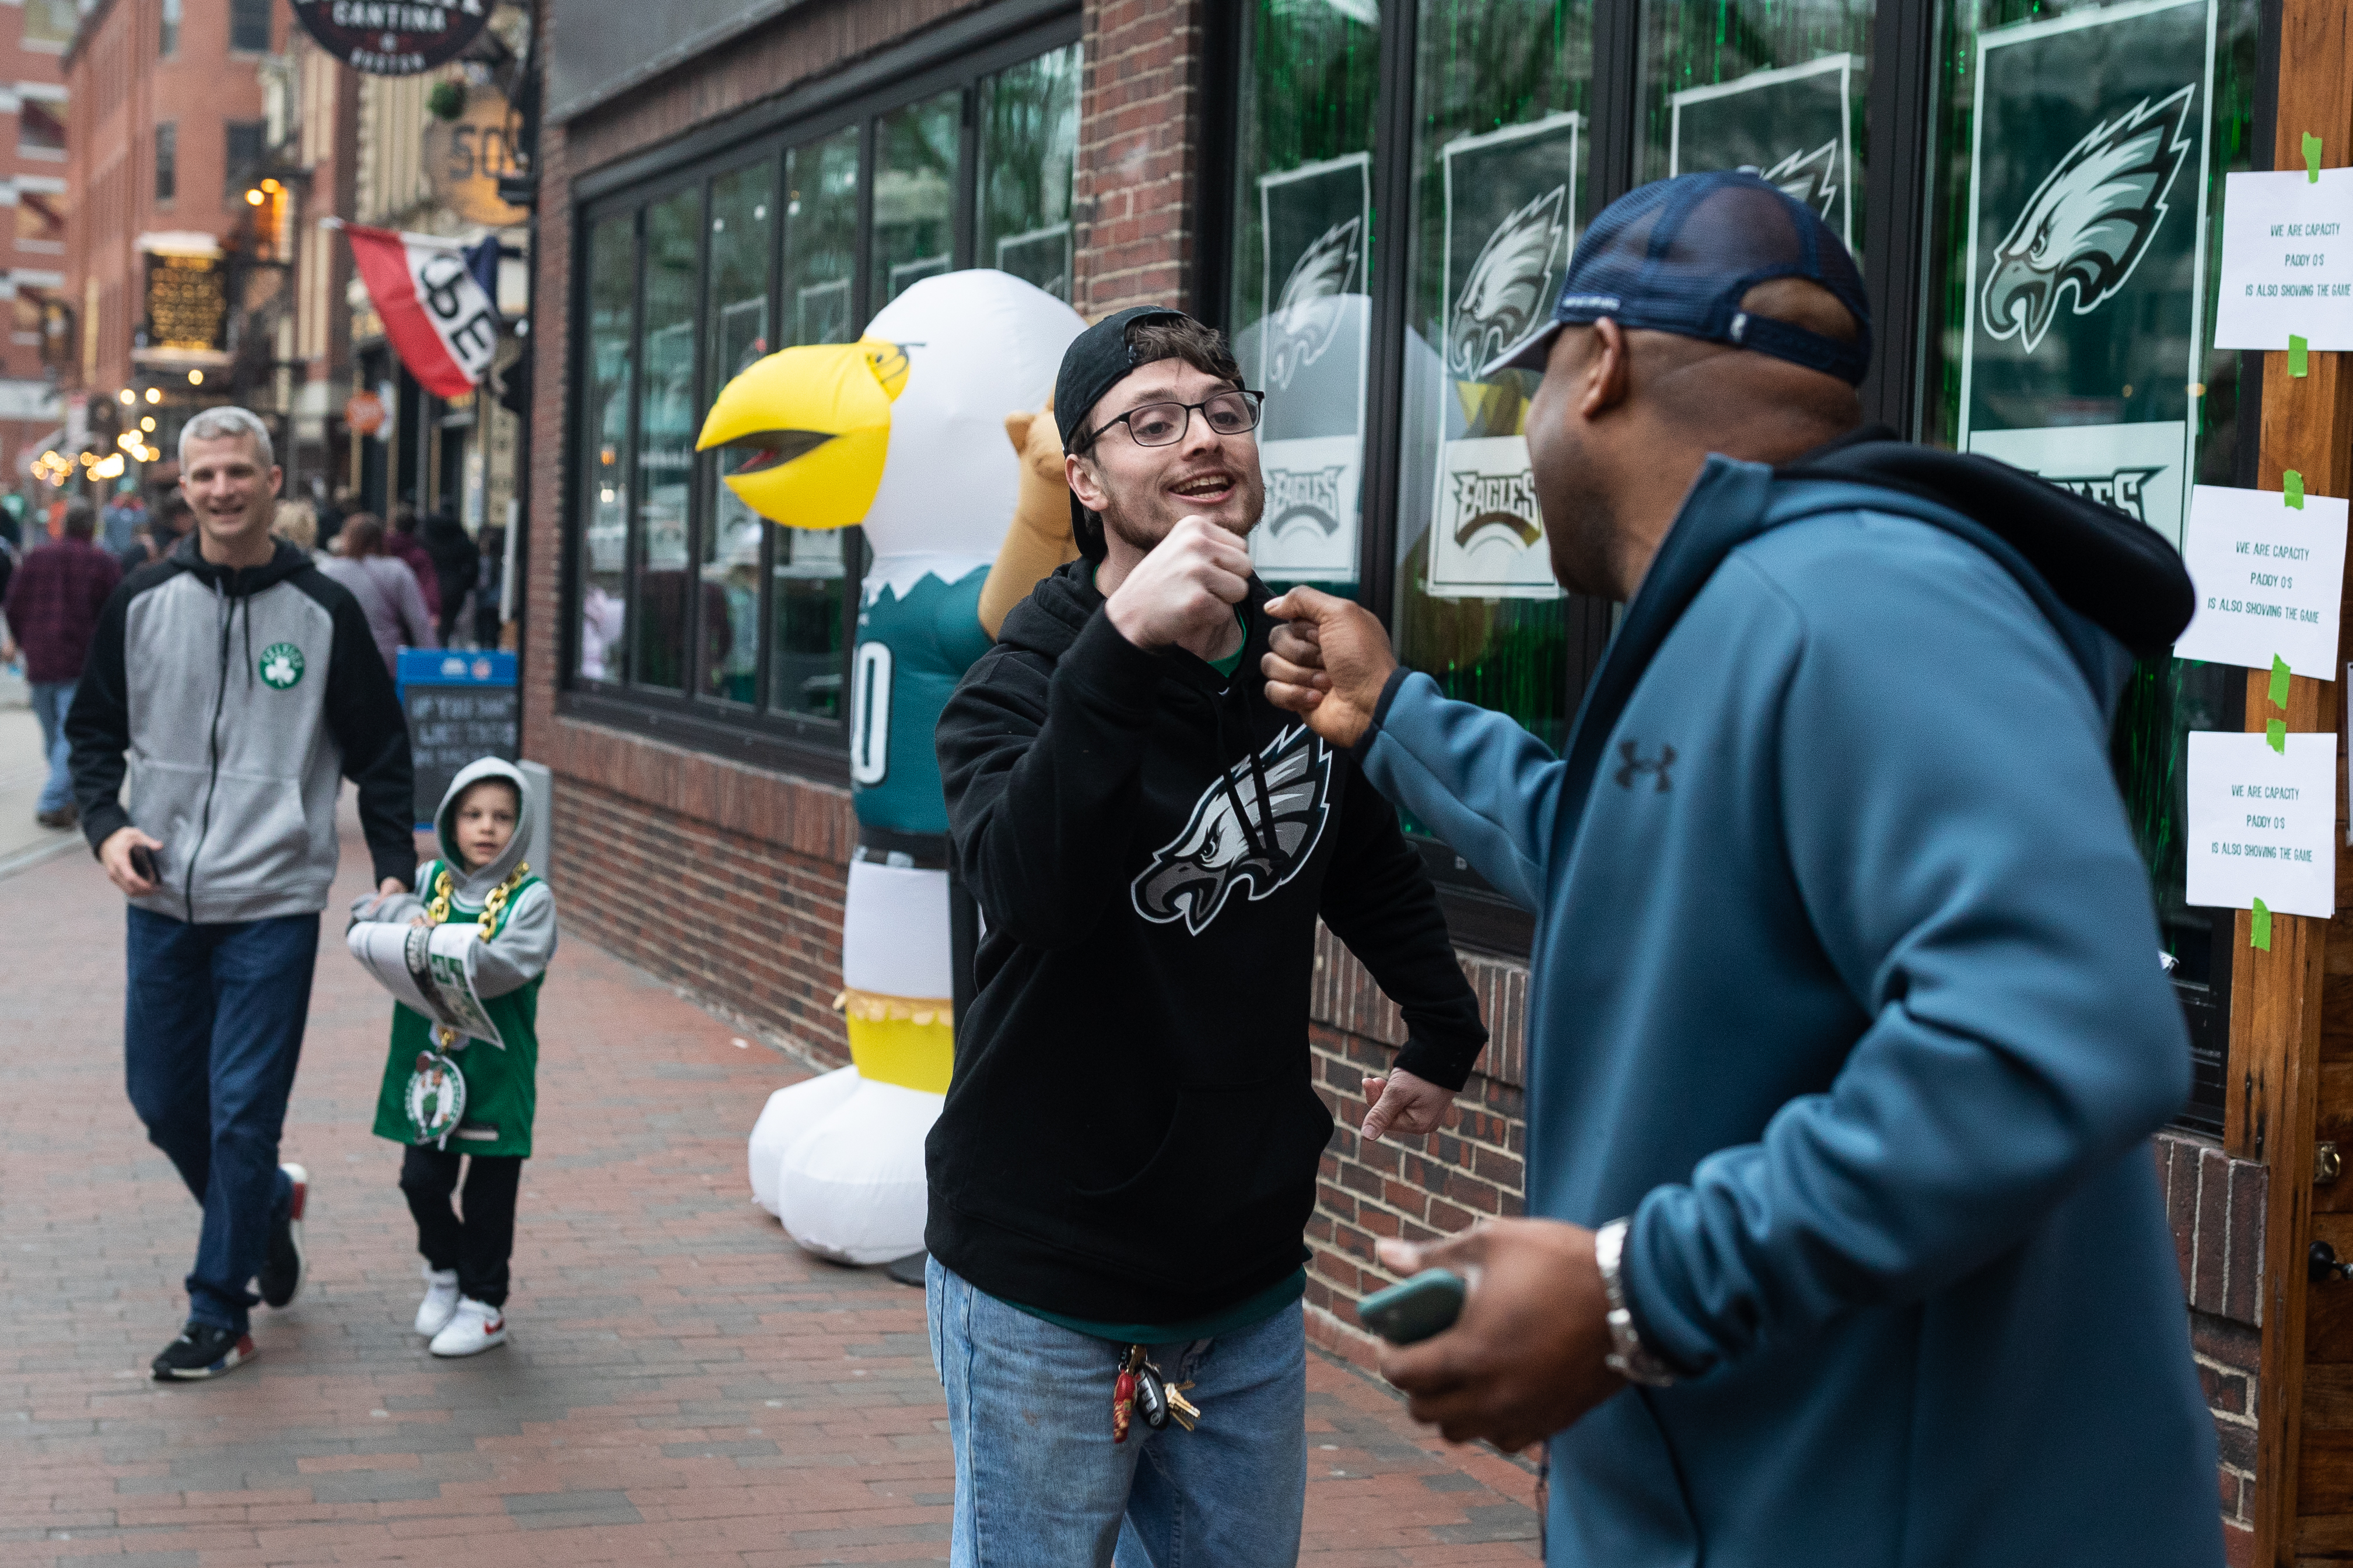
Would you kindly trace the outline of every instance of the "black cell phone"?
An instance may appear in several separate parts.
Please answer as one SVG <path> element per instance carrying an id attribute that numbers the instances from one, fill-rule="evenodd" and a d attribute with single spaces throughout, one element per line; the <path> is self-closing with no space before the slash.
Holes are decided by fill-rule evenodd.
<path id="1" fill-rule="evenodd" d="M 1358 1304 L 1358 1316 L 1366 1327 L 1394 1344 L 1406 1345 L 1430 1338 L 1453 1325 L 1461 1309 L 1467 1289 L 1463 1279 L 1450 1270 L 1434 1268 L 1366 1298 Z"/>
<path id="2" fill-rule="evenodd" d="M 152 883 L 159 883 L 161 879 L 160 870 L 153 851 L 144 845 L 137 845 L 129 849 L 130 865 L 136 875 Z"/>

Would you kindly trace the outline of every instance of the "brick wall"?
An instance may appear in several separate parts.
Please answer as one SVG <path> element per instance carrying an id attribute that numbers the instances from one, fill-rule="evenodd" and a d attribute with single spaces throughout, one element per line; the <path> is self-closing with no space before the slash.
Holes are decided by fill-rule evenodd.
<path id="1" fill-rule="evenodd" d="M 1202 93 L 1202 0 L 1087 0 L 1082 14 L 1084 68 L 1073 207 L 1075 308 L 1091 321 L 1130 305 L 1186 300 L 1190 298 L 1199 196 L 1198 140 L 1193 133 Z"/>
<path id="2" fill-rule="evenodd" d="M 2153 1152 L 2185 1285 L 2193 1350 L 2208 1404 L 2215 1417 L 2220 1452 L 2219 1491 L 2231 1563 L 2251 1563 L 2254 1542 L 2257 1387 L 2263 1314 L 2262 1277 L 2269 1171 L 2257 1163 L 2230 1158 L 2211 1141 L 2168 1132 L 2156 1139 Z"/>

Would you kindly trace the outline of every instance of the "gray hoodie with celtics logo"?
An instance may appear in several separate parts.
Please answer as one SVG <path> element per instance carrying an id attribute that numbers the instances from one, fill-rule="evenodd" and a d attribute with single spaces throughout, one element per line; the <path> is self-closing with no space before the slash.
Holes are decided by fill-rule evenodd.
<path id="1" fill-rule="evenodd" d="M 375 880 L 415 877 L 412 761 L 405 718 L 358 602 L 318 570 L 308 553 L 282 542 L 265 565 L 228 569 L 203 560 L 192 533 L 166 558 L 128 576 L 105 605 L 66 724 L 74 788 L 85 833 L 94 851 L 119 828 L 134 825 L 164 844 L 155 853 L 162 886 L 133 902 L 154 912 L 201 924 L 313 913 L 324 908 L 338 858 L 335 811 L 339 775 L 353 781 Z"/>

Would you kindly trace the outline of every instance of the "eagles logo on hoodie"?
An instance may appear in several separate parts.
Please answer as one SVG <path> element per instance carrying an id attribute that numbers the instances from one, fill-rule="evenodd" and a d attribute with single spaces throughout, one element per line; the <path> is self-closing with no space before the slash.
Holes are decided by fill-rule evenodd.
<path id="1" fill-rule="evenodd" d="M 1250 900 L 1263 900 L 1289 881 L 1313 856 L 1328 816 L 1333 756 L 1324 743 L 1303 725 L 1282 731 L 1259 755 L 1255 770 L 1247 757 L 1207 784 L 1183 829 L 1158 851 L 1132 884 L 1133 905 L 1145 921 L 1162 924 L 1182 920 L 1190 934 L 1198 935 L 1214 921 L 1236 888 L 1247 887 Z"/>
<path id="2" fill-rule="evenodd" d="M 1979 301 L 1986 331 L 1997 339 L 2017 336 L 2028 353 L 2034 351 L 2057 316 L 2061 293 L 2073 289 L 2074 314 L 2088 314 L 2121 289 L 2147 253 L 2168 209 L 2165 197 L 2193 144 L 2188 125 L 2198 90 L 2193 82 L 2154 102 L 2146 97 L 2134 108 L 2093 128 L 2045 177 L 1996 251 Z"/>

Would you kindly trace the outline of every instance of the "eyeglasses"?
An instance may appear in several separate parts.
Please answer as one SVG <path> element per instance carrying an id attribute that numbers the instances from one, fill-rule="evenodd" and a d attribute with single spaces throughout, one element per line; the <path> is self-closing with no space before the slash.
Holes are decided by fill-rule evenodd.
<path id="1" fill-rule="evenodd" d="M 1188 429 L 1191 412 L 1199 410 L 1209 428 L 1220 437 L 1246 434 L 1258 427 L 1264 392 L 1240 388 L 1221 392 L 1200 403 L 1156 402 L 1142 405 L 1115 417 L 1089 435 L 1081 446 L 1082 450 L 1091 447 L 1115 426 L 1124 423 L 1136 445 L 1149 447 L 1163 447 L 1181 441 Z"/>

